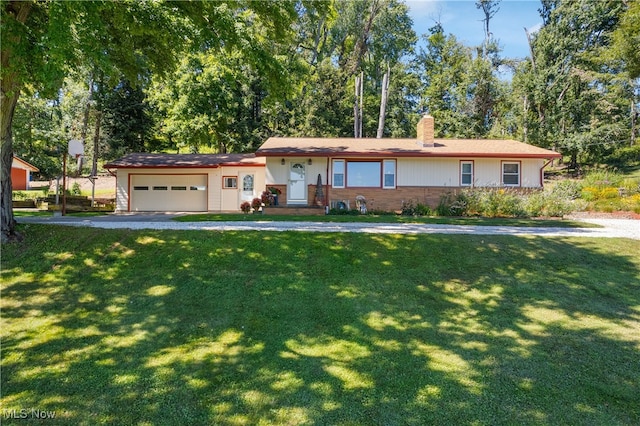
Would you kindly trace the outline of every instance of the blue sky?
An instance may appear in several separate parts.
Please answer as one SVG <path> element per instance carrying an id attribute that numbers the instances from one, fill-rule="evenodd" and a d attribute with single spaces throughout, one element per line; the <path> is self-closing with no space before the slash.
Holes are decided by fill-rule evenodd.
<path id="1" fill-rule="evenodd" d="M 419 37 L 428 32 L 428 30 L 436 21 L 440 21 L 446 33 L 453 33 L 459 41 L 468 46 L 480 45 L 484 38 L 483 21 L 484 15 L 475 5 L 475 0 L 405 0 L 410 9 L 409 13 L 414 23 L 413 28 Z M 497 14 L 490 20 L 490 29 L 502 48 L 502 57 L 523 58 L 529 55 L 529 50 L 524 28 L 533 31 L 540 28 L 542 21 L 537 10 L 540 6 L 540 1 L 524 0 L 501 0 Z"/>

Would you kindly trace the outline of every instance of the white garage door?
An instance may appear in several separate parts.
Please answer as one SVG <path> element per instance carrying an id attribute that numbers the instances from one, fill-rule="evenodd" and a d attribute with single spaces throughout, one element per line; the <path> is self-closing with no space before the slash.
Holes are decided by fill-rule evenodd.
<path id="1" fill-rule="evenodd" d="M 130 206 L 131 211 L 207 211 L 207 175 L 131 175 Z"/>

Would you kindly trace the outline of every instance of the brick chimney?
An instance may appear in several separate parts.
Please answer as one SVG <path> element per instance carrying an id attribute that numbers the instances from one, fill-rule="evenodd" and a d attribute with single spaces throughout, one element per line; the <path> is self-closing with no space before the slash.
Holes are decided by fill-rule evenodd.
<path id="1" fill-rule="evenodd" d="M 424 115 L 420 120 L 417 125 L 417 135 L 418 143 L 425 147 L 431 147 L 435 146 L 434 139 L 434 118 L 429 115 Z"/>

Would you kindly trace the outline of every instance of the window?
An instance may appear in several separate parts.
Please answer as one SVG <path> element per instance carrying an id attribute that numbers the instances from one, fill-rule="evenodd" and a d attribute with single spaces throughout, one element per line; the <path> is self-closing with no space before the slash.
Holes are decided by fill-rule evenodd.
<path id="1" fill-rule="evenodd" d="M 233 189 L 237 188 L 237 177 L 236 177 L 226 176 L 228 177 L 223 177 L 223 188 L 228 189 Z"/>
<path id="2" fill-rule="evenodd" d="M 347 162 L 347 187 L 380 187 L 381 177 L 381 162 L 377 161 L 378 162 Z"/>
<path id="3" fill-rule="evenodd" d="M 153 186 L 153 190 L 156 191 L 164 191 L 168 190 L 168 187 L 166 186 Z"/>
<path id="4" fill-rule="evenodd" d="M 147 186 L 135 186 L 132 188 L 136 191 L 146 191 L 150 188 Z"/>
<path id="5" fill-rule="evenodd" d="M 397 184 L 396 177 L 396 160 L 359 161 L 333 160 L 333 188 L 340 188 L 350 187 L 355 188 L 378 188 L 395 189 Z"/>
<path id="6" fill-rule="evenodd" d="M 502 179 L 503 185 L 508 186 L 520 186 L 520 163 L 516 162 L 503 162 L 502 165 Z"/>
<path id="7" fill-rule="evenodd" d="M 396 160 L 383 160 L 383 188 L 396 188 Z"/>
<path id="8" fill-rule="evenodd" d="M 190 190 L 193 191 L 204 191 L 206 190 L 206 186 L 190 186 Z"/>
<path id="9" fill-rule="evenodd" d="M 186 191 L 187 187 L 185 186 L 171 186 L 171 190 L 174 191 Z"/>
<path id="10" fill-rule="evenodd" d="M 345 174 L 345 160 L 333 160 L 333 187 L 338 188 L 344 188 L 345 184 L 344 176 Z"/>
<path id="11" fill-rule="evenodd" d="M 461 186 L 472 186 L 473 182 L 473 161 L 462 161 L 460 164 L 460 182 Z"/>
<path id="12" fill-rule="evenodd" d="M 243 191 L 247 191 L 252 192 L 254 188 L 254 176 L 252 175 L 245 175 L 243 179 Z"/>

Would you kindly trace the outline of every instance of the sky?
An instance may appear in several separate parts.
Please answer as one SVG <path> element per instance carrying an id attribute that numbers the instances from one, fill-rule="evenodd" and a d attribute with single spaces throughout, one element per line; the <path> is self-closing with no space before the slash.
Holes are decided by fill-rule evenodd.
<path id="1" fill-rule="evenodd" d="M 454 34 L 459 41 L 468 46 L 480 46 L 484 38 L 483 12 L 475 6 L 475 0 L 406 0 L 409 9 L 409 14 L 413 21 L 413 29 L 420 38 L 439 20 L 445 32 Z M 490 21 L 490 29 L 502 49 L 501 56 L 512 58 L 523 58 L 529 56 L 529 48 L 524 28 L 526 27 L 530 32 L 534 32 L 541 27 L 542 20 L 537 10 L 540 6 L 540 1 L 526 0 L 502 0 L 497 13 Z M 418 46 L 425 45 L 421 39 Z"/>

